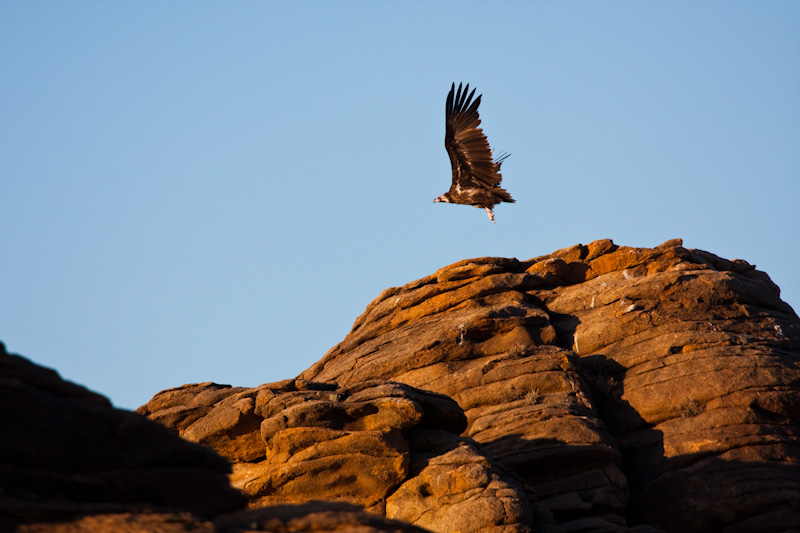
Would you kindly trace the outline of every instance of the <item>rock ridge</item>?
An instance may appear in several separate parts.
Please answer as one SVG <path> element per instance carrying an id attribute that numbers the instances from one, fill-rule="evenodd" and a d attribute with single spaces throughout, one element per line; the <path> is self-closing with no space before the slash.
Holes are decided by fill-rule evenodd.
<path id="1" fill-rule="evenodd" d="M 362 506 L 326 501 L 307 501 L 299 505 L 279 505 L 246 510 L 247 497 L 229 484 L 230 463 L 211 448 L 193 443 L 165 427 L 138 414 L 113 408 L 106 398 L 60 378 L 55 371 L 37 365 L 17 355 L 8 354 L 0 342 L 0 420 L 3 424 L 3 437 L 0 441 L 0 531 L 23 533 L 239 533 L 261 531 L 293 533 L 349 530 L 366 533 L 392 532 L 421 533 L 427 530 L 364 511 Z M 246 404 L 234 402 L 234 409 L 224 410 L 201 424 L 193 437 L 200 438 L 238 426 L 226 419 L 237 409 L 247 412 Z M 178 409 L 171 418 L 166 412 L 160 422 L 192 419 L 203 422 L 204 409 Z M 232 387 L 206 384 L 201 400 L 212 401 L 226 397 Z M 225 446 L 228 452 L 250 442 L 235 432 Z M 174 397 L 185 387 L 163 393 Z M 318 390 L 332 389 L 323 383 Z"/>
<path id="2" fill-rule="evenodd" d="M 768 276 L 743 260 L 730 261 L 705 251 L 685 249 L 677 238 L 651 249 L 618 246 L 608 239 L 571 247 L 525 261 L 490 257 L 461 261 L 402 287 L 387 289 L 367 306 L 345 339 L 299 377 L 345 385 L 379 376 L 452 396 L 464 410 L 469 423 L 464 434 L 476 440 L 487 455 L 524 477 L 564 530 L 610 530 L 630 524 L 647 524 L 668 531 L 707 531 L 789 521 L 800 527 L 795 501 L 800 501 L 798 429 L 800 329 L 797 316 Z M 773 497 L 750 498 L 756 491 Z"/>
<path id="3" fill-rule="evenodd" d="M 403 286 L 386 289 L 366 307 L 344 339 L 298 377 L 249 388 L 210 383 L 188 384 L 161 392 L 134 413 L 116 413 L 107 400 L 3 350 L 0 414 L 19 429 L 0 446 L 14 461 L 0 461 L 0 502 L 18 531 L 329 531 L 347 529 L 356 531 L 683 532 L 780 532 L 800 529 L 800 320 L 768 276 L 743 260 L 726 260 L 703 250 L 686 249 L 678 238 L 649 249 L 619 246 L 606 239 L 526 260 L 485 257 L 460 261 Z M 76 446 L 54 451 L 50 463 L 37 458 L 58 438 L 38 432 L 38 425 L 69 436 Z M 76 487 L 84 499 L 64 497 Z"/>

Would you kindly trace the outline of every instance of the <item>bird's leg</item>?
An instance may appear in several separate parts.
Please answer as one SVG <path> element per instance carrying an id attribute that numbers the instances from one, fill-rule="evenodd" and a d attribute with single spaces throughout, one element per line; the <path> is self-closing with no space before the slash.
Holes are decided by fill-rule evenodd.
<path id="1" fill-rule="evenodd" d="M 491 209 L 487 207 L 485 208 L 490 220 L 493 222 L 491 223 L 495 223 L 495 221 L 493 213 Z"/>

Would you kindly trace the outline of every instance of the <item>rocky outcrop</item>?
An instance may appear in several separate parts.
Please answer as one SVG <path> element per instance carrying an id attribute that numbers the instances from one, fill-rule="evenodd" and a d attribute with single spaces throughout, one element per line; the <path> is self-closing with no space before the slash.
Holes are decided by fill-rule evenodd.
<path id="1" fill-rule="evenodd" d="M 779 290 L 764 273 L 743 261 L 729 261 L 699 250 L 686 250 L 675 240 L 652 250 L 623 248 L 603 243 L 604 252 L 588 262 L 586 281 L 540 293 L 542 301 L 557 318 L 554 322 L 565 345 L 570 345 L 582 361 L 582 368 L 593 386 L 602 418 L 616 437 L 632 487 L 631 518 L 673 531 L 709 531 L 726 526 L 726 531 L 777 531 L 800 526 L 800 439 L 800 325 L 794 311 L 779 298 Z M 568 264 L 587 250 L 569 249 L 555 258 Z"/>
<path id="2" fill-rule="evenodd" d="M 162 391 L 138 411 L 152 420 L 111 409 L 107 401 L 23 360 L 2 354 L 0 414 L 15 431 L 0 442 L 0 517 L 24 531 L 319 531 L 341 527 L 362 531 L 530 531 L 551 532 L 776 532 L 800 529 L 800 322 L 767 275 L 743 261 L 729 261 L 671 240 L 653 249 L 621 247 L 605 239 L 528 260 L 485 258 L 462 261 L 402 287 L 387 289 L 367 307 L 344 340 L 297 378 L 250 388 L 203 383 Z"/>
<path id="3" fill-rule="evenodd" d="M 358 506 L 339 502 L 319 501 L 312 501 L 304 504 L 292 505 L 277 505 L 220 517 L 214 524 L 216 533 L 246 533 L 257 531 L 276 533 L 322 533 L 343 532 L 366 533 L 427 533 L 425 530 L 400 521 L 386 519 L 374 514 L 365 512 Z"/>
<path id="4" fill-rule="evenodd" d="M 612 530 L 640 522 L 671 531 L 776 531 L 800 526 L 799 418 L 800 324 L 767 275 L 743 261 L 728 261 L 702 251 L 685 249 L 677 239 L 653 249 L 620 247 L 607 240 L 573 247 L 530 260 L 483 258 L 459 262 L 403 287 L 387 289 L 359 317 L 347 337 L 300 377 L 345 386 L 380 377 L 449 395 L 464 409 L 469 423 L 464 434 L 476 440 L 487 455 L 515 471 L 534 487 L 541 503 L 551 511 L 564 530 Z"/>
<path id="5" fill-rule="evenodd" d="M 16 525 L 15 533 L 241 533 L 258 532 L 281 533 L 328 533 L 336 531 L 344 531 L 362 533 L 426 533 L 426 530 L 399 521 L 389 520 L 364 511 L 355 505 L 323 501 L 313 501 L 299 505 L 280 505 L 223 515 L 212 521 L 205 521 L 189 513 L 157 512 L 146 510 L 129 510 L 125 512 L 86 512 L 67 519 L 57 518 L 53 521 L 43 522 L 41 518 Z"/>
<path id="6" fill-rule="evenodd" d="M 668 531 L 778 531 L 798 523 L 798 400 L 800 330 L 797 317 L 765 274 L 743 261 L 728 261 L 672 241 L 653 249 L 618 247 L 608 240 L 577 246 L 526 261 L 491 257 L 462 261 L 405 286 L 385 290 L 356 321 L 348 336 L 295 381 L 223 393 L 212 383 L 168 391 L 157 397 L 141 411 L 179 430 L 188 439 L 211 445 L 234 461 L 233 483 L 247 493 L 253 506 L 318 497 L 346 501 L 438 531 L 552 527 L 551 515 L 561 531 L 621 531 L 653 527 Z M 365 408 L 358 395 L 370 389 L 373 401 L 400 382 L 413 386 L 400 395 L 415 403 L 430 390 L 455 400 L 467 418 L 463 431 L 440 420 L 457 418 L 457 409 L 412 409 L 399 406 Z M 439 426 L 449 428 L 437 443 L 413 444 Z M 449 479 L 457 472 L 476 468 L 471 484 Z M 471 507 L 463 496 L 479 489 L 483 501 Z M 477 523 L 478 509 L 498 509 Z M 525 480 L 510 482 L 501 465 Z M 485 489 L 499 482 L 505 484 L 497 494 Z M 328 488 L 308 482 L 319 475 Z M 375 434 L 380 427 L 397 437 Z M 520 493 L 528 497 L 529 510 L 525 510 Z"/>
<path id="7" fill-rule="evenodd" d="M 227 482 L 231 464 L 208 447 L 188 442 L 169 429 L 138 414 L 113 408 L 107 399 L 60 378 L 56 372 L 9 353 L 0 342 L 0 421 L 3 427 L 0 442 L 0 531 L 29 533 L 239 533 L 247 531 L 294 532 L 317 532 L 339 530 L 371 532 L 424 532 L 419 528 L 368 513 L 353 505 L 319 502 L 244 510 L 247 499 Z"/>
<path id="8" fill-rule="evenodd" d="M 189 385 L 160 393 L 138 411 L 177 430 L 184 438 L 211 446 L 223 453 L 234 464 L 230 482 L 248 496 L 251 508 L 321 499 L 354 504 L 376 514 L 437 531 L 528 531 L 535 525 L 545 532 L 553 522 L 547 512 L 534 514 L 535 498 L 525 492 L 524 483 L 486 457 L 473 440 L 460 436 L 466 426 L 466 418 L 456 402 L 444 395 L 420 390 L 401 383 L 371 380 L 343 387 L 301 380 L 288 380 L 247 389 L 207 384 Z"/>
<path id="9" fill-rule="evenodd" d="M 114 409 L 108 400 L 79 386 L 62 380 L 56 372 L 40 367 L 21 357 L 7 354 L 3 346 L 0 355 L 0 417 L 3 427 L 3 437 L 0 441 L 0 481 L 3 515 L 17 514 L 21 516 L 36 509 L 41 501 L 57 502 L 62 509 L 145 503 L 161 507 L 177 508 L 203 516 L 211 516 L 236 509 L 241 503 L 241 497 L 227 482 L 228 464 L 213 451 L 181 439 L 162 426 L 134 413 Z"/>

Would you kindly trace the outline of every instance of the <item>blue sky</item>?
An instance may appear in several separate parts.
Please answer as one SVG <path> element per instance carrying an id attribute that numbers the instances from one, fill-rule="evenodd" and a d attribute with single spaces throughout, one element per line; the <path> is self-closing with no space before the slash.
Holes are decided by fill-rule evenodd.
<path id="1" fill-rule="evenodd" d="M 0 338 L 9 348 L 111 398 L 118 407 L 135 408 L 164 388 L 204 381 L 250 386 L 296 376 L 346 335 L 354 320 L 383 288 L 404 284 L 464 258 L 487 256 L 530 258 L 578 243 L 611 237 L 619 245 L 651 247 L 678 236 L 687 246 L 754 263 L 782 287 L 782 297 L 797 310 L 800 305 L 800 208 L 800 2 L 187 2 L 1 2 L 0 6 Z M 503 166 L 504 184 L 518 202 L 497 206 L 495 226 L 480 209 L 431 202 L 450 187 L 450 167 L 443 145 L 445 98 L 451 82 L 464 80 L 484 95 L 480 112 L 492 148 L 513 153 Z"/>

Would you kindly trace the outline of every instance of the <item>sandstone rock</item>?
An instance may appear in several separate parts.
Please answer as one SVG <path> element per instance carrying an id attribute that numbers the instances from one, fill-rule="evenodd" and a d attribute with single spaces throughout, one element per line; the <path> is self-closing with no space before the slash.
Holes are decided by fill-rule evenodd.
<path id="1" fill-rule="evenodd" d="M 242 460 L 253 461 L 264 458 L 265 454 L 263 443 L 257 436 L 261 418 L 254 415 L 256 391 L 240 387 L 204 383 L 184 386 L 160 392 L 147 404 L 139 408 L 137 412 L 178 431 L 185 439 L 213 448 L 221 455 L 234 462 Z"/>
<path id="2" fill-rule="evenodd" d="M 230 482 L 249 496 L 251 508 L 321 499 L 350 503 L 378 514 L 439 531 L 530 531 L 534 526 L 543 532 L 553 520 L 547 512 L 535 512 L 522 483 L 483 455 L 474 441 L 457 436 L 466 429 L 466 417 L 456 403 L 446 396 L 416 389 L 404 384 L 376 380 L 364 381 L 340 387 L 297 379 L 224 394 L 218 384 L 191 385 L 161 393 L 139 411 L 159 420 L 171 422 L 186 438 L 197 439 L 191 427 L 214 427 L 216 432 L 202 433 L 208 443 L 221 443 L 221 448 L 234 463 Z M 244 443 L 240 454 L 230 447 L 229 432 L 238 432 L 237 413 L 219 408 L 244 398 L 254 398 L 253 415 L 260 418 L 261 457 L 255 458 Z M 215 424 L 204 423 L 204 417 L 215 417 Z M 200 398 L 212 404 L 202 406 Z"/>
<path id="3" fill-rule="evenodd" d="M 211 516 L 238 508 L 243 503 L 241 495 L 230 487 L 227 481 L 228 463 L 210 449 L 187 442 L 162 426 L 134 413 L 113 408 L 107 399 L 84 388 L 62 380 L 56 372 L 36 365 L 21 357 L 7 353 L 0 343 L 0 418 L 3 428 L 3 437 L 0 441 L 0 514 L 7 520 L 25 523 L 31 515 L 38 517 L 89 514 L 110 509 L 123 514 L 131 505 L 184 510 L 203 516 Z"/>
<path id="4" fill-rule="evenodd" d="M 258 498 L 252 505 L 262 506 L 267 504 L 325 498 L 338 501 L 349 501 L 368 507 L 380 504 L 390 492 L 408 476 L 408 449 L 406 441 L 397 432 L 380 430 L 351 432 L 324 428 L 296 427 L 282 430 L 270 440 L 268 450 L 269 459 L 259 464 L 261 469 L 256 476 L 251 471 L 243 480 L 233 479 L 234 484 L 239 485 L 245 493 Z"/>
<path id="5" fill-rule="evenodd" d="M 670 531 L 715 531 L 719 529 L 773 531 L 800 526 L 799 422 L 800 322 L 767 275 L 741 260 L 729 261 L 700 250 L 686 250 L 678 238 L 651 249 L 620 247 L 608 239 L 568 248 L 527 261 L 491 257 L 462 261 L 402 287 L 387 289 L 367 307 L 345 339 L 299 378 L 346 385 L 381 377 L 446 394 L 457 401 L 469 419 L 465 435 L 473 437 L 490 457 L 500 461 L 534 486 L 542 504 L 552 511 L 564 530 L 623 531 L 627 523 L 649 524 Z"/>
<path id="6" fill-rule="evenodd" d="M 135 413 L 114 409 L 106 398 L 61 379 L 57 373 L 7 352 L 0 342 L 0 421 L 4 427 L 0 446 L 0 530 L 23 533 L 242 533 L 247 531 L 300 532 L 350 531 L 367 533 L 390 532 L 423 532 L 420 528 L 365 512 L 357 506 L 316 501 L 297 506 L 284 505 L 242 512 L 246 499 L 227 483 L 228 462 L 209 449 L 186 441 L 170 430 Z M 161 422 L 170 421 L 196 439 L 214 443 L 240 458 L 252 457 L 250 438 L 261 441 L 260 457 L 266 456 L 258 425 L 248 434 L 243 429 L 255 410 L 255 402 L 240 388 L 205 385 L 167 390 L 147 405 L 158 412 Z M 405 385 L 382 388 L 384 394 L 370 394 L 380 387 L 352 392 L 367 412 L 362 413 L 362 429 L 376 428 L 399 418 L 376 416 L 368 407 L 374 399 L 383 411 L 391 411 L 390 390 L 411 390 Z M 455 430 L 463 429 L 463 416 L 451 400 L 427 395 L 431 412 L 438 411 L 451 426 L 461 416 Z M 318 390 L 331 390 L 332 386 L 320 385 Z M 448 416 L 443 413 L 448 408 L 455 411 Z"/>
<path id="7" fill-rule="evenodd" d="M 262 531 L 276 533 L 312 533 L 335 532 L 372 533 L 426 533 L 427 530 L 402 522 L 385 518 L 365 512 L 357 506 L 338 502 L 313 501 L 308 503 L 296 505 L 277 505 L 221 517 L 215 523 L 218 533 L 246 533 L 252 531 Z"/>
<path id="8" fill-rule="evenodd" d="M 132 512 L 108 512 L 97 514 L 89 514 L 69 520 L 60 520 L 19 525 L 14 531 L 18 533 L 168 533 L 217 533 L 212 523 L 197 518 L 189 513 L 169 513 L 140 510 Z"/>
<path id="9" fill-rule="evenodd" d="M 412 476 L 387 498 L 386 515 L 436 531 L 493 531 L 502 532 L 529 531 L 534 519 L 522 484 L 502 474 L 479 450 L 472 439 L 456 439 L 450 434 L 429 431 L 415 436 L 412 446 L 421 452 L 412 455 Z M 437 442 L 438 446 L 431 446 L 431 442 Z"/>
<path id="10" fill-rule="evenodd" d="M 300 377 L 346 385 L 381 375 L 422 388 L 446 394 L 456 400 L 468 416 L 467 435 L 477 440 L 487 454 L 515 471 L 534 486 L 542 504 L 564 521 L 589 514 L 622 513 L 627 503 L 628 488 L 616 442 L 596 416 L 588 386 L 579 373 L 579 360 L 572 351 L 556 346 L 557 334 L 546 309 L 530 293 L 544 283 L 543 278 L 524 271 L 526 266 L 517 261 L 487 258 L 454 264 L 403 288 L 385 293 L 369 306 L 346 339 Z M 614 522 L 625 523 L 619 516 Z"/>
<path id="11" fill-rule="evenodd" d="M 436 531 L 627 532 L 772 532 L 800 530 L 800 322 L 767 275 L 743 261 L 723 259 L 673 240 L 651 249 L 622 247 L 604 239 L 528 260 L 483 258 L 461 261 L 402 287 L 386 289 L 367 307 L 345 339 L 296 379 L 249 388 L 204 383 L 162 391 L 137 411 L 182 435 L 186 441 L 132 413 L 112 409 L 108 401 L 18 357 L 0 353 L 0 416 L 7 431 L 0 443 L 0 530 L 75 532 L 126 530 L 163 532 L 326 531 L 414 531 L 417 525 Z M 234 466 L 229 480 L 245 494 L 252 510 L 238 510 L 236 492 L 225 483 L 228 462 L 194 442 L 215 449 Z"/>
<path id="12" fill-rule="evenodd" d="M 543 301 L 559 318 L 555 327 L 578 355 L 589 378 L 603 418 L 616 436 L 632 486 L 631 518 L 673 531 L 708 531 L 760 522 L 761 531 L 780 531 L 770 525 L 769 516 L 780 515 L 790 527 L 800 526 L 800 475 L 796 467 L 800 457 L 798 403 L 800 328 L 794 311 L 780 299 L 777 287 L 762 273 L 742 261 L 727 261 L 706 252 L 686 250 L 674 241 L 651 250 L 619 248 L 587 262 L 590 266 L 585 283 L 561 287 L 540 295 Z"/>
<path id="13" fill-rule="evenodd" d="M 242 511 L 219 517 L 213 522 L 201 520 L 188 513 L 160 513 L 149 511 L 97 514 L 79 517 L 72 520 L 19 525 L 15 532 L 20 533 L 239 533 L 258 532 L 281 533 L 320 533 L 342 531 L 357 533 L 424 533 L 428 531 L 403 522 L 388 519 L 365 512 L 356 506 L 346 504 L 320 501 L 315 501 L 300 505 L 285 505 L 273 506 L 250 511 Z"/>

